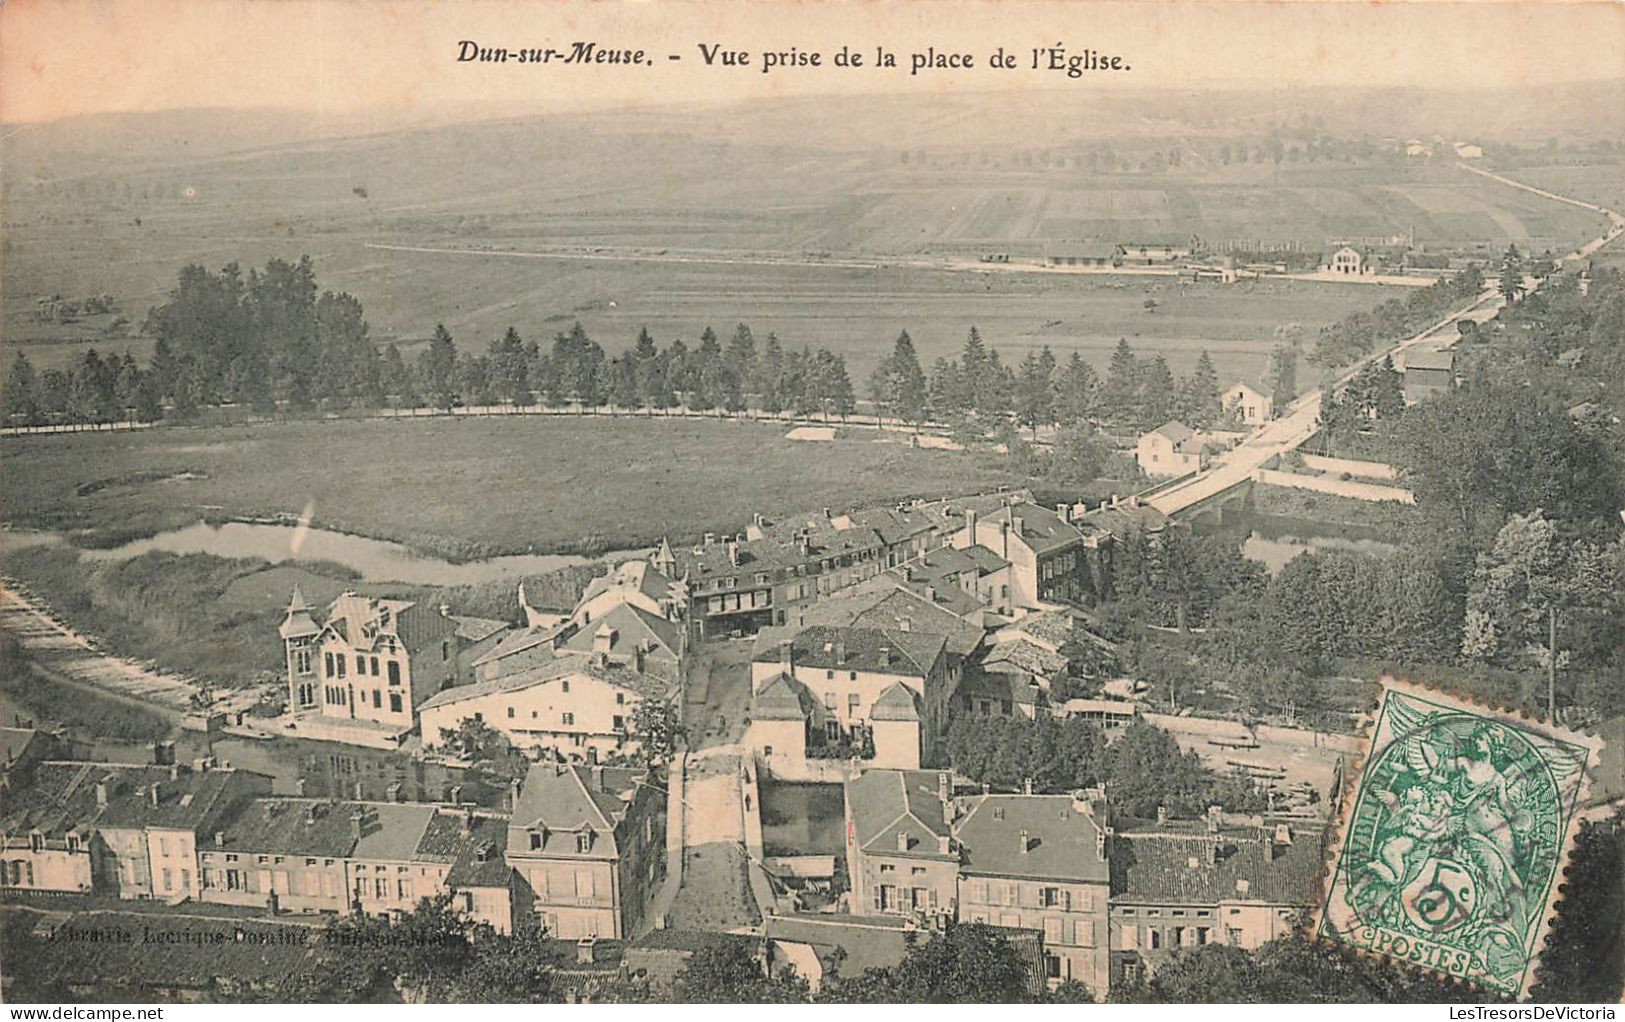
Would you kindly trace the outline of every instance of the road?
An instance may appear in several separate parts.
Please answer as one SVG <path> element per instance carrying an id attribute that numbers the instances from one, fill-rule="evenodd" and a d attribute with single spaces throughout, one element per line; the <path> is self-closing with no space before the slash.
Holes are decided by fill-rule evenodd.
<path id="1" fill-rule="evenodd" d="M 1220 494 L 1245 481 L 1276 456 L 1299 447 L 1316 432 L 1323 388 L 1317 387 L 1302 394 L 1290 404 L 1282 416 L 1258 428 L 1239 445 L 1215 459 L 1210 467 L 1147 498 L 1146 502 L 1160 512 L 1171 515 Z M 1454 326 L 1462 319 L 1483 323 L 1494 317 L 1504 305 L 1504 300 L 1493 287 L 1421 332 L 1355 364 L 1331 383 L 1334 392 L 1345 386 L 1361 368 L 1386 356 L 1400 356 L 1412 347 L 1446 348 L 1460 337 Z M 1625 216 L 1611 209 L 1545 191 L 1481 169 L 1461 164 L 1462 169 L 1547 198 L 1593 210 L 1609 218 L 1610 230 L 1564 258 L 1570 261 L 1584 259 L 1625 232 Z M 1526 286 L 1531 292 L 1539 287 L 1540 281 L 1526 277 Z"/>

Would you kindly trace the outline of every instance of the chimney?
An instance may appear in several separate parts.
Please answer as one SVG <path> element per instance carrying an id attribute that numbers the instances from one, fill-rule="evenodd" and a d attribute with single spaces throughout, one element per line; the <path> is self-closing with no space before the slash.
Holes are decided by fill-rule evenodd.
<path id="1" fill-rule="evenodd" d="M 368 832 L 367 828 L 370 822 L 369 814 L 365 808 L 359 808 L 350 816 L 352 836 L 358 840 L 364 837 Z"/>
<path id="2" fill-rule="evenodd" d="M 883 646 L 879 647 L 878 653 L 879 663 L 881 667 L 885 668 L 890 666 L 891 661 L 890 650 L 889 646 Z"/>
<path id="3" fill-rule="evenodd" d="M 593 964 L 595 960 L 595 937 L 584 937 L 577 941 L 576 959 L 578 964 Z"/>
<path id="4" fill-rule="evenodd" d="M 1006 521 L 999 521 L 1000 539 L 1000 556 L 1006 559 L 1009 557 L 1009 539 L 1010 523 Z"/>
<path id="5" fill-rule="evenodd" d="M 1218 859 L 1219 843 L 1218 839 L 1215 837 L 1206 842 L 1206 860 L 1208 865 L 1212 866 L 1217 864 Z"/>
<path id="6" fill-rule="evenodd" d="M 464 809 L 461 819 L 461 832 L 465 835 L 470 834 L 474 827 L 475 814 L 472 805 Z"/>
<path id="7" fill-rule="evenodd" d="M 896 834 L 896 841 L 897 851 L 906 853 L 909 849 L 909 841 L 907 833 L 899 830 Z"/>
<path id="8" fill-rule="evenodd" d="M 225 847 L 226 843 L 226 836 L 224 831 L 215 831 L 213 835 L 214 843 L 217 848 Z"/>
<path id="9" fill-rule="evenodd" d="M 96 783 L 95 790 L 96 806 L 104 808 L 108 805 L 110 792 L 110 784 L 108 779 L 104 778 Z"/>
<path id="10" fill-rule="evenodd" d="M 945 806 L 949 801 L 952 793 L 951 778 L 949 772 L 943 771 L 938 773 L 937 777 L 938 785 L 938 798 Z"/>
<path id="11" fill-rule="evenodd" d="M 844 665 L 846 661 L 846 648 L 844 639 L 838 639 L 835 643 L 834 653 L 836 665 Z"/>
<path id="12" fill-rule="evenodd" d="M 150 803 L 153 807 L 157 807 L 160 803 L 161 797 L 161 787 L 159 783 L 155 781 L 150 785 L 149 792 L 149 797 Z"/>
<path id="13" fill-rule="evenodd" d="M 952 852 L 950 835 L 938 835 L 938 853 L 941 855 L 948 855 Z"/>
<path id="14" fill-rule="evenodd" d="M 731 565 L 739 565 L 739 544 L 737 539 L 730 539 L 727 545 L 727 551 Z"/>
<path id="15" fill-rule="evenodd" d="M 1019 831 L 1019 849 L 1022 854 L 1028 854 L 1030 847 L 1030 832 L 1024 829 Z"/>
<path id="16" fill-rule="evenodd" d="M 181 766 L 177 763 L 172 762 L 168 764 L 168 772 L 171 780 L 179 780 L 181 772 Z"/>
<path id="17" fill-rule="evenodd" d="M 1114 509 L 1119 507 L 1120 503 L 1120 498 L 1118 494 L 1112 493 L 1110 500 L 1110 506 Z"/>
<path id="18" fill-rule="evenodd" d="M 1158 804 L 1156 814 L 1156 820 L 1158 825 L 1165 825 L 1167 821 L 1167 811 L 1166 806 Z"/>
<path id="19" fill-rule="evenodd" d="M 782 640 L 779 645 L 779 662 L 784 673 L 789 674 L 793 668 L 793 648 L 791 640 Z"/>
<path id="20" fill-rule="evenodd" d="M 827 520 L 832 519 L 831 507 L 826 506 L 822 509 L 823 513 L 823 517 Z"/>
<path id="21" fill-rule="evenodd" d="M 454 785 L 450 788 L 448 801 L 455 805 L 462 803 L 462 795 L 463 789 L 461 785 Z"/>
<path id="22" fill-rule="evenodd" d="M 1033 782 L 1031 777 L 1027 777 L 1023 779 L 1023 794 L 1029 796 L 1033 794 Z"/>
<path id="23" fill-rule="evenodd" d="M 402 801 L 402 784 L 399 782 L 392 782 L 386 789 L 386 801 L 392 802 L 398 802 Z"/>
<path id="24" fill-rule="evenodd" d="M 1210 805 L 1207 810 L 1206 819 L 1208 833 L 1217 833 L 1219 828 L 1220 816 L 1223 807 L 1216 805 Z"/>
<path id="25" fill-rule="evenodd" d="M 1069 523 L 1070 517 L 1070 512 L 1068 504 L 1064 502 L 1060 502 L 1056 504 L 1056 510 L 1057 516 L 1062 523 Z"/>
<path id="26" fill-rule="evenodd" d="M 517 778 L 510 782 L 509 790 L 508 807 L 510 812 L 516 812 L 521 792 L 521 783 Z"/>
<path id="27" fill-rule="evenodd" d="M 604 767 L 595 763 L 590 768 L 590 776 L 592 789 L 597 792 L 604 792 Z"/>
<path id="28" fill-rule="evenodd" d="M 976 537 L 978 516 L 976 510 L 967 508 L 965 512 L 965 520 L 967 532 L 969 539 L 969 545 L 976 545 Z"/>
<path id="29" fill-rule="evenodd" d="M 295 795 L 299 797 L 304 797 L 307 793 L 307 779 L 301 776 L 296 779 L 295 784 Z"/>
<path id="30" fill-rule="evenodd" d="M 709 546 L 714 545 L 716 538 L 716 533 L 712 532 L 704 532 L 703 542 L 705 546 Z"/>
<path id="31" fill-rule="evenodd" d="M 354 799 L 358 801 L 363 800 L 365 796 L 363 781 L 357 780 L 354 786 Z"/>
<path id="32" fill-rule="evenodd" d="M 1273 862 L 1276 852 L 1275 833 L 1272 828 L 1266 826 L 1261 829 L 1261 841 L 1266 862 Z"/>
<path id="33" fill-rule="evenodd" d="M 1012 526 L 1012 531 L 1018 539 L 1024 534 L 1024 518 L 1021 516 L 1012 516 L 1011 522 Z"/>

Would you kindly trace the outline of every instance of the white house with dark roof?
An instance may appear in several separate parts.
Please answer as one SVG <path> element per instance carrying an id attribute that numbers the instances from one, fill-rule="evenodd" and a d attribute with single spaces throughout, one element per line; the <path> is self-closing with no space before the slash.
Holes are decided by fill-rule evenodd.
<path id="1" fill-rule="evenodd" d="M 1260 425 L 1272 419 L 1274 414 L 1272 397 L 1239 380 L 1220 395 L 1220 405 L 1226 415 L 1245 425 L 1254 426 Z"/>
<path id="2" fill-rule="evenodd" d="M 1114 980 L 1149 975 L 1177 951 L 1214 943 L 1253 949 L 1296 929 L 1303 911 L 1316 900 L 1323 861 L 1322 830 L 1293 821 L 1231 816 L 1214 807 L 1200 820 L 1177 820 L 1161 815 L 1157 821 L 1119 821 L 1113 841 L 1111 920 Z"/>
<path id="3" fill-rule="evenodd" d="M 415 709 L 433 694 L 460 683 L 462 676 L 460 625 L 442 608 L 433 608 L 415 601 L 373 598 L 346 591 L 330 604 L 324 622 L 317 623 L 301 592 L 295 588 L 279 632 L 284 644 L 291 714 L 363 723 L 402 736 L 416 724 Z"/>
<path id="4" fill-rule="evenodd" d="M 1181 476 L 1200 470 L 1205 464 L 1204 442 L 1198 433 L 1178 420 L 1172 420 L 1141 436 L 1136 445 L 1136 461 L 1141 472 L 1150 477 L 1170 477 Z"/>
<path id="5" fill-rule="evenodd" d="M 628 940 L 638 931 L 665 876 L 665 840 L 666 800 L 664 781 L 633 769 L 539 763 L 531 766 L 519 788 L 509 825 L 506 852 L 507 861 L 524 881 L 536 915 L 553 937 L 570 940 L 589 938 Z"/>
<path id="6" fill-rule="evenodd" d="M 1084 529 L 1073 522 L 1070 507 L 1050 508 L 1028 502 L 1001 501 L 997 510 L 984 514 L 974 507 L 966 507 L 964 527 L 953 535 L 950 545 L 963 551 L 976 546 L 990 551 L 1009 564 L 1010 605 L 1014 610 L 1042 608 L 1057 603 L 1083 600 L 1091 590 L 1084 550 L 1087 544 Z"/>
<path id="7" fill-rule="evenodd" d="M 616 664 L 600 653 L 566 652 L 514 673 L 441 692 L 424 703 L 419 711 L 424 749 L 444 748 L 447 732 L 455 733 L 463 721 L 476 718 L 505 736 L 515 748 L 534 752 L 549 751 L 567 759 L 596 755 L 629 754 L 637 748 L 630 734 L 633 713 L 641 700 L 667 701 L 673 697 L 676 687 L 669 681 Z"/>
<path id="8" fill-rule="evenodd" d="M 1036 931 L 1041 935 L 1043 978 L 1051 987 L 1070 980 L 1081 981 L 1099 996 L 1107 990 L 1110 967 L 1109 919 L 1111 835 L 1110 814 L 1101 791 L 1060 795 L 990 794 L 962 800 L 955 812 L 954 838 L 962 851 L 958 882 L 958 917 L 960 922 L 981 922 L 1010 929 Z"/>
<path id="9" fill-rule="evenodd" d="M 814 710 L 807 721 L 814 744 L 848 743 L 855 749 L 864 749 L 866 738 L 873 743 L 872 765 L 901 768 L 917 767 L 933 746 L 938 732 L 945 725 L 950 686 L 947 677 L 946 638 L 941 634 L 898 629 L 812 626 L 778 643 L 764 644 L 753 657 L 751 668 L 753 697 L 780 678 L 810 695 Z"/>

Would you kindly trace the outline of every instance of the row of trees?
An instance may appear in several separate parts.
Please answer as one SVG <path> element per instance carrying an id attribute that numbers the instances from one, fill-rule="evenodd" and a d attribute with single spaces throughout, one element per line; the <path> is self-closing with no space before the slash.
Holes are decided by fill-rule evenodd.
<path id="1" fill-rule="evenodd" d="M 1308 357 L 1310 361 L 1327 370 L 1349 365 L 1371 354 L 1387 344 L 1409 337 L 1444 315 L 1452 308 L 1482 293 L 1485 285 L 1483 270 L 1476 262 L 1426 287 L 1412 288 L 1405 297 L 1387 299 L 1370 312 L 1356 312 L 1322 328 Z"/>
<path id="2" fill-rule="evenodd" d="M 1169 733 L 1141 720 L 1132 723 L 1108 745 L 1098 724 L 1074 718 L 1058 718 L 1042 712 L 1034 716 L 987 717 L 965 714 L 954 718 L 947 736 L 947 752 L 956 772 L 972 780 L 1007 789 L 1020 788 L 1030 783 L 1034 792 L 1056 794 L 1103 784 L 1112 807 L 1131 816 L 1154 817 L 1159 806 L 1186 816 L 1198 815 L 1215 803 L 1240 812 L 1263 809 L 1263 796 L 1246 777 L 1220 777 L 1201 763 L 1194 753 L 1183 753 Z"/>
<path id="3" fill-rule="evenodd" d="M 926 374 L 908 332 L 900 333 L 889 356 L 876 368 L 869 381 L 869 394 L 883 413 L 912 423 L 927 420 L 953 423 L 974 419 L 982 423 L 1012 421 L 1034 431 L 1040 426 L 1097 422 L 1137 430 L 1151 429 L 1175 417 L 1200 426 L 1217 424 L 1223 413 L 1216 370 L 1209 354 L 1203 350 L 1189 378 L 1177 379 L 1160 353 L 1147 359 L 1137 356 L 1125 338 L 1120 340 L 1103 378 L 1075 351 L 1063 366 L 1048 346 L 1028 352 L 1018 365 L 1007 365 L 996 346 L 987 345 L 973 326 L 958 356 L 938 358 Z"/>
<path id="4" fill-rule="evenodd" d="M 9 367 L 0 401 L 6 420 L 31 426 L 53 421 L 91 423 L 121 421 L 129 417 L 145 422 L 157 421 L 163 414 L 160 391 L 155 374 L 140 368 L 131 354 L 103 357 L 92 347 L 78 363 L 65 369 L 37 370 L 24 352 L 18 352 Z"/>

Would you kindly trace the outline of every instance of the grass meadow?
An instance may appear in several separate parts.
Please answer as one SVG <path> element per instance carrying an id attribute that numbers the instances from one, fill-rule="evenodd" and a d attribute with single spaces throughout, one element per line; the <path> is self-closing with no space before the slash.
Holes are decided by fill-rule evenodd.
<path id="1" fill-rule="evenodd" d="M 743 528 L 755 511 L 773 517 L 825 506 L 847 508 L 918 496 L 937 496 L 996 487 L 1017 481 L 996 461 L 972 453 L 909 448 L 898 435 L 852 430 L 829 444 L 787 441 L 784 427 L 757 423 L 517 416 L 496 420 L 444 419 L 295 422 L 243 427 L 167 428 L 135 433 L 25 437 L 3 441 L 6 489 L 0 515 L 10 525 L 90 532 L 85 545 L 106 545 L 106 537 L 124 537 L 207 518 L 309 514 L 317 526 L 398 542 L 442 556 L 473 558 L 500 553 L 547 553 L 636 547 L 669 535 L 674 542 L 693 540 L 704 532 Z"/>

